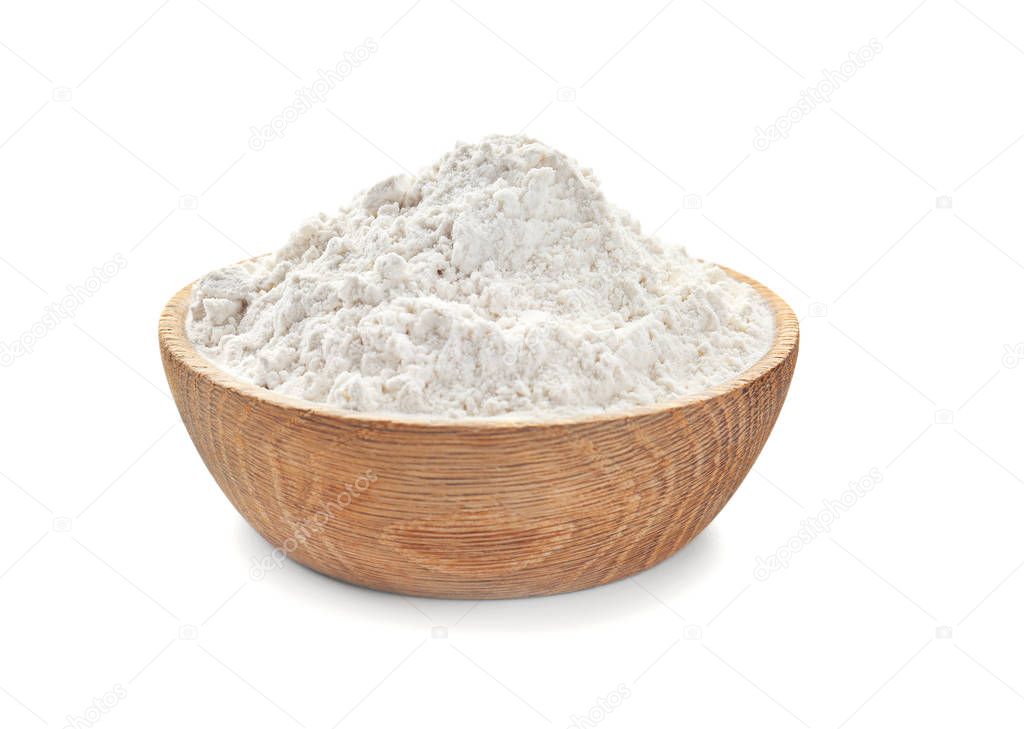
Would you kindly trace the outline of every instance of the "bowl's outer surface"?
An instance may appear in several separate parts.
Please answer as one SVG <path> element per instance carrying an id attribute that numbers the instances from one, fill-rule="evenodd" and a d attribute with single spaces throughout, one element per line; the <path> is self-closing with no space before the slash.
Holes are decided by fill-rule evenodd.
<path id="1" fill-rule="evenodd" d="M 798 322 L 791 309 L 774 293 L 746 277 L 732 274 L 754 286 L 771 303 L 777 321 L 774 347 L 755 366 L 730 382 L 696 398 L 616 414 L 548 422 L 446 421 L 421 422 L 342 412 L 273 393 L 228 375 L 196 352 L 184 332 L 191 285 L 171 299 L 161 317 L 159 336 L 165 372 L 184 424 L 211 474 L 243 517 L 281 553 L 320 572 L 363 586 L 412 595 L 476 599 L 517 597 L 565 592 L 608 583 L 651 567 L 681 549 L 717 515 L 749 471 L 773 427 L 787 393 L 798 353 Z"/>

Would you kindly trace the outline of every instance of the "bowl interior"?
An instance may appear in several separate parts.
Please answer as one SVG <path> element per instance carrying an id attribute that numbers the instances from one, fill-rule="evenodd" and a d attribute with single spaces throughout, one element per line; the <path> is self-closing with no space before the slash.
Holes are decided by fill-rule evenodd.
<path id="1" fill-rule="evenodd" d="M 756 280 L 722 266 L 730 276 L 753 287 L 768 304 L 774 315 L 775 332 L 772 344 L 763 356 L 747 370 L 716 386 L 691 395 L 650 405 L 546 418 L 530 418 L 516 415 L 502 416 L 473 416 L 457 419 L 429 416 L 348 411 L 326 404 L 313 402 L 272 391 L 232 375 L 202 355 L 194 348 L 184 329 L 193 283 L 182 289 L 166 305 L 160 320 L 160 338 L 162 346 L 196 372 L 220 386 L 249 397 L 269 402 L 301 412 L 309 412 L 353 422 L 399 425 L 422 428 L 450 428 L 464 426 L 474 428 L 532 428 L 593 423 L 652 414 L 708 400 L 751 382 L 783 362 L 798 344 L 799 324 L 796 315 L 783 299 Z"/>

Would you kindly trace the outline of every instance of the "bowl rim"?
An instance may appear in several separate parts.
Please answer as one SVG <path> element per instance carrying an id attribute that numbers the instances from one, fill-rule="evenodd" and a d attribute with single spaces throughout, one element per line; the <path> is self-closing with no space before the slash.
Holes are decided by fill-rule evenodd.
<path id="1" fill-rule="evenodd" d="M 195 374 L 220 388 L 302 415 L 314 415 L 347 424 L 408 429 L 439 430 L 478 429 L 511 430 L 590 425 L 667 413 L 712 400 L 744 387 L 771 372 L 788 358 L 799 343 L 799 321 L 791 307 L 773 291 L 759 282 L 724 266 L 718 266 L 729 276 L 754 288 L 768 304 L 774 316 L 774 336 L 771 346 L 757 362 L 732 378 L 711 388 L 680 398 L 652 404 L 612 410 L 546 418 L 534 418 L 519 416 L 469 416 L 457 419 L 428 415 L 405 415 L 352 411 L 271 391 L 230 374 L 195 349 L 184 328 L 194 281 L 177 292 L 165 305 L 160 316 L 159 337 L 161 349 Z"/>

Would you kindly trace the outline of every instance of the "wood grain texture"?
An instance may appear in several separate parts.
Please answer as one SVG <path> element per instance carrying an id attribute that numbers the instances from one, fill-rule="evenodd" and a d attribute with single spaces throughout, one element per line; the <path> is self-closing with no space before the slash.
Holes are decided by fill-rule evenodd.
<path id="1" fill-rule="evenodd" d="M 234 378 L 196 353 L 183 329 L 191 285 L 170 299 L 160 318 L 159 339 L 166 376 L 186 428 L 211 474 L 235 507 L 258 532 L 290 558 L 333 577 L 372 588 L 418 596 L 484 599 L 550 594 L 582 589 L 624 578 L 661 562 L 694 538 L 716 516 L 748 473 L 775 423 L 790 384 L 798 352 L 798 322 L 789 305 L 757 282 L 729 271 L 753 286 L 771 303 L 777 330 L 772 348 L 755 366 L 725 385 L 685 400 L 623 412 L 552 421 L 431 420 L 348 413 L 274 393 Z"/>

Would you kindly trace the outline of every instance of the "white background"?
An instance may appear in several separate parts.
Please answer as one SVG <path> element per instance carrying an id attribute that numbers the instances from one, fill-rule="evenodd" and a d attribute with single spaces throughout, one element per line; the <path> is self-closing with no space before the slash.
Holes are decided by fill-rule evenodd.
<path id="1" fill-rule="evenodd" d="M 750 726 L 1020 726 L 1024 715 L 1024 581 L 1022 408 L 1024 251 L 1020 208 L 1024 187 L 1024 15 L 1018 5 L 993 0 L 754 4 L 725 0 L 637 0 L 610 8 L 582 2 L 247 3 L 218 0 L 140 3 L 5 3 L 0 11 L 0 342 L 29 341 L 33 350 L 0 368 L 3 425 L 0 472 L 0 725 L 348 727 L 436 723 L 440 726 Z M 788 403 L 754 471 L 712 527 L 675 557 L 636 578 L 582 593 L 541 599 L 477 603 L 403 598 L 347 586 L 290 563 L 253 581 L 249 566 L 270 550 L 224 499 L 189 442 L 164 383 L 156 342 L 157 316 L 167 297 L 209 269 L 279 246 L 305 216 L 337 206 L 381 177 L 428 164 L 460 140 L 523 130 L 593 166 L 610 197 L 661 236 L 757 278 L 783 295 L 802 317 L 802 351 Z M 369 38 L 377 47 L 328 96 L 259 151 L 249 148 L 250 128 L 268 124 L 306 86 Z M 754 150 L 755 127 L 767 127 L 874 37 L 884 49 L 765 151 Z M 119 253 L 128 264 L 54 327 L 37 326 L 52 305 Z M 826 507 L 874 468 L 878 484 L 850 505 Z M 800 540 L 801 525 L 828 508 L 838 515 L 830 531 Z M 781 555 L 787 567 L 756 576 L 758 558 Z M 599 707 L 614 690 L 627 697 L 609 712 Z"/>

